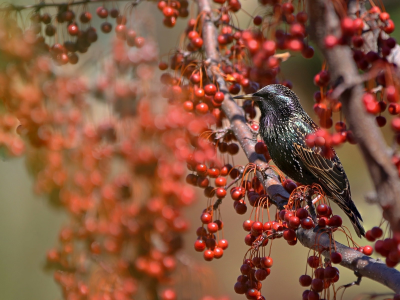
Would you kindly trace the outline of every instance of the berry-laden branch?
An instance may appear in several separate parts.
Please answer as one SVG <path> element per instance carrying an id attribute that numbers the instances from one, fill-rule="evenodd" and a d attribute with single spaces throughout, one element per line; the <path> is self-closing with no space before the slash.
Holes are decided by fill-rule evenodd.
<path id="1" fill-rule="evenodd" d="M 357 271 L 359 275 L 364 276 L 380 283 L 388 287 L 397 293 L 400 293 L 400 272 L 393 268 L 388 268 L 384 262 L 367 256 L 358 251 L 352 249 L 336 241 L 335 243 L 336 251 L 342 255 L 342 260 L 340 265 L 352 270 Z M 297 231 L 297 236 L 303 245 L 309 248 L 315 248 L 316 242 L 318 240 L 318 247 L 321 249 L 329 249 L 330 241 L 328 234 L 324 233 L 320 234 L 316 234 L 311 230 L 305 230 L 300 227 Z M 330 257 L 329 251 L 322 251 L 321 254 L 326 257 Z"/>
<path id="2" fill-rule="evenodd" d="M 363 38 L 365 42 L 364 48 L 366 49 L 366 52 L 371 51 L 378 52 L 378 40 L 380 35 L 386 39 L 390 38 L 390 36 L 384 32 L 381 31 L 376 21 L 371 19 L 369 22 L 364 25 L 363 32 Z M 347 5 L 348 7 L 348 15 L 354 19 L 360 16 L 364 15 L 368 13 L 366 6 L 367 0 L 350 0 Z M 398 67 L 400 64 L 400 45 L 394 44 L 392 49 L 390 53 L 386 58 L 388 62 L 395 63 Z M 382 19 L 387 18 L 390 15 L 384 12 L 382 18 Z M 397 74 L 400 74 L 398 71 Z"/>
<path id="3" fill-rule="evenodd" d="M 343 111 L 350 127 L 354 134 L 367 165 L 376 190 L 377 199 L 383 210 L 384 218 L 388 220 L 393 231 L 400 232 L 400 182 L 398 174 L 386 150 L 386 144 L 382 135 L 376 126 L 374 120 L 365 110 L 361 100 L 363 93 L 363 86 L 360 84 L 351 84 L 359 75 L 357 68 L 352 58 L 352 54 L 349 47 L 340 45 L 327 49 L 325 42 L 325 38 L 329 35 L 339 36 L 341 30 L 340 23 L 333 6 L 330 1 L 318 0 L 320 1 L 308 1 L 310 21 L 310 34 L 322 52 L 327 62 L 333 81 L 341 81 L 349 87 L 341 94 L 340 99 L 343 105 Z"/>
<path id="4" fill-rule="evenodd" d="M 219 85 L 220 90 L 226 95 L 221 107 L 231 125 L 231 128 L 245 153 L 250 163 L 254 163 L 258 167 L 257 176 L 263 184 L 271 198 L 280 209 L 286 203 L 289 196 L 288 192 L 282 187 L 279 180 L 262 155 L 256 153 L 254 147 L 256 142 L 250 128 L 247 124 L 245 119 L 243 110 L 236 104 L 229 93 L 224 79 L 220 74 L 218 67 L 220 60 L 220 56 L 218 51 L 217 34 L 217 30 L 211 18 L 211 7 L 209 0 L 198 0 L 199 10 L 203 15 L 203 31 L 205 51 L 208 59 L 210 59 L 209 69 L 215 77 Z"/>
<path id="5" fill-rule="evenodd" d="M 203 17 L 203 35 L 205 51 L 209 62 L 209 70 L 216 79 L 219 85 L 221 91 L 225 92 L 225 100 L 222 104 L 222 110 L 226 116 L 236 137 L 245 153 L 250 163 L 254 163 L 259 171 L 257 173 L 258 178 L 262 181 L 265 189 L 279 209 L 286 203 L 288 197 L 288 193 L 282 186 L 278 178 L 269 167 L 263 156 L 256 153 L 254 149 L 255 143 L 253 135 L 249 127 L 246 122 L 243 111 L 233 100 L 227 90 L 224 78 L 220 74 L 218 67 L 220 60 L 217 41 L 217 30 L 211 18 L 211 8 L 209 0 L 198 0 L 199 12 Z M 343 258 L 342 263 L 343 266 L 357 272 L 363 276 L 379 282 L 394 290 L 396 292 L 400 291 L 399 281 L 400 279 L 400 272 L 392 268 L 388 268 L 385 264 L 369 258 L 358 252 L 346 246 L 340 244 L 336 242 L 336 252 L 340 254 Z M 319 246 L 329 249 L 330 243 L 328 234 L 321 235 L 311 230 L 298 229 L 297 236 L 298 240 L 305 246 L 314 250 L 316 241 L 320 241 Z"/>

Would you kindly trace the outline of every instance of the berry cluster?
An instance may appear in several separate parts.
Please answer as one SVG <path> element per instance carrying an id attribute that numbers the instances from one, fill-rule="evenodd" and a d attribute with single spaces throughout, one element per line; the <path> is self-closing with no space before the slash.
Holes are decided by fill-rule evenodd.
<path id="1" fill-rule="evenodd" d="M 393 75 L 397 72 L 397 66 L 392 61 L 393 50 L 398 42 L 388 35 L 394 31 L 394 24 L 387 12 L 382 12 L 378 6 L 372 6 L 369 10 L 357 13 L 355 17 L 344 16 L 341 20 L 341 36 L 329 35 L 325 37 L 325 48 L 331 49 L 337 46 L 347 45 L 351 48 L 354 61 L 361 72 L 367 77 L 365 85 L 366 90 L 362 97 L 362 101 L 367 112 L 375 116 L 377 126 L 382 127 L 386 125 L 388 116 L 393 118 L 390 123 L 393 131 L 395 142 L 400 142 L 400 123 L 398 115 L 400 111 L 399 98 L 399 86 Z M 356 143 L 353 135 L 341 118 L 335 124 L 333 113 L 337 112 L 341 113 L 341 103 L 336 99 L 334 94 L 336 86 L 332 84 L 328 69 L 324 69 L 314 77 L 314 83 L 321 89 L 314 94 L 314 110 L 319 119 L 320 126 L 329 130 L 334 124 L 335 133 L 322 136 L 325 140 L 327 146 L 337 146 L 345 142 Z M 378 35 L 377 50 L 373 51 L 366 45 L 370 36 L 364 32 L 373 30 Z"/>
<path id="2" fill-rule="evenodd" d="M 60 4 L 54 17 L 51 13 L 38 10 L 30 17 L 31 23 L 29 31 L 37 36 L 34 43 L 36 51 L 40 53 L 49 53 L 55 62 L 60 65 L 71 64 L 76 64 L 79 60 L 78 54 L 86 53 L 92 44 L 98 40 L 98 36 L 96 28 L 91 25 L 93 16 L 86 8 L 77 17 L 76 12 L 82 11 L 72 5 Z M 114 7 L 110 9 L 104 6 L 101 6 L 96 8 L 96 14 L 98 18 L 105 20 L 100 26 L 100 30 L 104 33 L 109 33 L 113 30 L 113 25 L 108 18 L 115 19 L 116 24 L 115 31 L 117 37 L 125 41 L 128 46 L 141 48 L 145 44 L 145 39 L 137 35 L 134 29 L 127 26 L 127 15 L 120 13 L 119 9 Z"/>
<path id="3" fill-rule="evenodd" d="M 390 237 L 383 239 L 384 234 L 380 227 L 374 227 L 366 232 L 366 237 L 368 241 L 375 242 L 376 240 L 375 247 L 375 251 L 384 257 L 385 257 L 385 261 L 387 266 L 392 268 L 398 265 L 400 261 L 400 253 L 398 245 L 400 244 L 400 238 L 396 232 L 390 239 Z M 367 249 L 372 252 L 372 250 Z M 365 253 L 365 247 L 364 250 Z"/>
<path id="4" fill-rule="evenodd" d="M 0 70 L 1 89 L 0 96 L 7 111 L 0 116 L 0 146 L 13 156 L 21 155 L 25 148 L 28 168 L 34 177 L 34 191 L 41 195 L 47 195 L 51 204 L 67 212 L 71 220 L 60 230 L 58 242 L 47 254 L 46 269 L 54 272 L 54 279 L 60 286 L 65 299 L 128 299 L 147 292 L 154 294 L 154 299 L 173 300 L 178 298 L 179 293 L 172 288 L 166 289 L 175 270 L 181 265 L 177 253 L 182 247 L 182 233 L 188 229 L 188 222 L 182 214 L 182 208 L 193 203 L 195 194 L 192 187 L 183 184 L 185 173 L 184 163 L 190 159 L 202 161 L 215 156 L 214 148 L 199 140 L 196 152 L 190 144 L 189 137 L 193 133 L 193 139 L 215 121 L 188 115 L 180 106 L 170 105 L 155 115 L 148 100 L 150 95 L 157 95 L 157 91 L 144 89 L 146 81 L 153 79 L 157 52 L 154 44 L 148 43 L 136 50 L 136 60 L 129 59 L 129 51 L 120 38 L 115 42 L 110 63 L 104 65 L 104 72 L 90 82 L 82 78 L 56 75 L 49 59 L 37 55 L 29 46 L 34 39 L 29 30 L 22 34 L 17 34 L 16 23 L 7 24 L 0 22 L 0 37 L 3 42 L 1 50 L 8 63 L 7 68 Z M 98 107 L 106 101 L 119 119 L 107 115 L 88 120 L 87 116 L 92 115 L 92 108 L 85 99 L 89 96 L 99 100 Z M 28 51 L 18 51 L 20 46 L 27 47 Z"/>
<path id="5" fill-rule="evenodd" d="M 174 27 L 176 23 L 178 17 L 186 18 L 189 14 L 188 7 L 189 4 L 187 0 L 173 1 L 166 1 L 160 0 L 157 5 L 158 9 L 162 12 L 165 18 L 164 17 L 163 24 L 167 27 Z"/>

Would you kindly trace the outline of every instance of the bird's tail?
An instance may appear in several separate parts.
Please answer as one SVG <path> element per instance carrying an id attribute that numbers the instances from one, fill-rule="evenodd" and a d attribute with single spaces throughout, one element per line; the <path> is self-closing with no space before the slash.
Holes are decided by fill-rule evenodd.
<path id="1" fill-rule="evenodd" d="M 363 221 L 361 216 L 353 201 L 349 197 L 346 201 L 342 201 L 345 199 L 339 199 L 343 197 L 338 196 L 339 200 L 340 201 L 335 201 L 339 206 L 346 214 L 349 218 L 358 236 L 358 237 L 365 236 L 365 231 L 360 221 Z"/>

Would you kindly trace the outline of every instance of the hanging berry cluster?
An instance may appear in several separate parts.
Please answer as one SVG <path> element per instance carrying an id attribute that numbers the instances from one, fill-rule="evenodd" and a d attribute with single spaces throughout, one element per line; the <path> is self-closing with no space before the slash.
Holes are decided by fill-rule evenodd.
<path id="1" fill-rule="evenodd" d="M 192 139 L 198 145 L 194 153 L 188 137 L 197 135 L 215 122 L 213 118 L 200 118 L 187 114 L 181 106 L 160 104 L 157 115 L 153 110 L 154 98 L 162 99 L 148 83 L 154 79 L 158 52 L 155 43 L 150 40 L 144 45 L 134 50 L 134 58 L 122 39 L 117 39 L 113 44 L 111 57 L 99 66 L 104 71 L 92 81 L 77 76 L 73 77 L 56 74 L 49 59 L 34 50 L 35 37 L 30 29 L 23 32 L 15 22 L 0 22 L 1 52 L 2 56 L 0 74 L 1 87 L 0 148 L 3 156 L 17 156 L 26 154 L 28 168 L 34 179 L 34 189 L 37 194 L 48 196 L 50 204 L 67 212 L 70 221 L 60 230 L 58 241 L 47 253 L 46 269 L 52 271 L 65 299 L 120 299 L 145 298 L 171 300 L 178 299 L 181 291 L 175 289 L 172 279 L 175 271 L 186 267 L 187 263 L 179 258 L 178 253 L 183 244 L 182 234 L 190 225 L 182 213 L 182 208 L 193 203 L 195 195 L 193 188 L 183 184 L 185 173 L 185 161 L 190 159 L 209 160 L 214 156 L 214 150 L 206 143 Z M 109 108 L 114 112 L 110 117 Z"/>
<path id="2" fill-rule="evenodd" d="M 94 15 L 88 10 L 87 5 L 78 6 L 79 3 L 72 3 L 68 4 L 38 5 L 36 9 L 30 14 L 30 25 L 25 32 L 35 36 L 32 42 L 35 52 L 42 53 L 49 53 L 55 62 L 60 65 L 71 64 L 77 64 L 79 60 L 79 55 L 86 53 L 92 44 L 98 40 L 98 33 L 96 28 L 92 26 L 95 17 L 105 21 L 100 24 L 100 31 L 106 34 L 110 33 L 114 28 L 117 37 L 125 41 L 128 46 L 140 48 L 145 44 L 145 38 L 138 35 L 135 29 L 140 27 L 140 22 L 136 22 L 134 27 L 132 22 L 127 23 L 128 18 L 131 18 L 125 9 L 122 13 L 115 4 L 102 6 L 98 6 Z M 16 18 L 9 18 L 14 9 L 20 9 L 12 6 L 2 10 L 10 22 L 9 26 L 13 28 L 18 26 Z M 136 6 L 139 2 L 133 2 L 130 7 Z M 51 6 L 57 7 L 55 11 Z"/>

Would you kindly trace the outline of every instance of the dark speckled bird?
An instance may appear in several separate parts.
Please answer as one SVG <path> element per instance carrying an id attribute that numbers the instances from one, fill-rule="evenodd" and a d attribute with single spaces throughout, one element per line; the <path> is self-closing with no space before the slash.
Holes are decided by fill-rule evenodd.
<path id="1" fill-rule="evenodd" d="M 257 102 L 261 111 L 260 125 L 260 134 L 268 148 L 271 158 L 279 169 L 292 179 L 304 185 L 309 185 L 316 183 L 322 187 L 327 196 L 331 198 L 346 214 L 350 219 L 358 236 L 365 235 L 364 229 L 360 222 L 362 218 L 351 197 L 350 184 L 340 161 L 333 149 L 331 158 L 327 158 L 321 154 L 324 149 L 316 146 L 312 148 L 308 147 L 305 141 L 307 135 L 316 132 L 319 128 L 317 124 L 312 120 L 302 107 L 296 94 L 288 88 L 279 84 L 273 84 L 265 87 L 253 94 L 238 96 L 234 99 L 248 99 Z"/>

